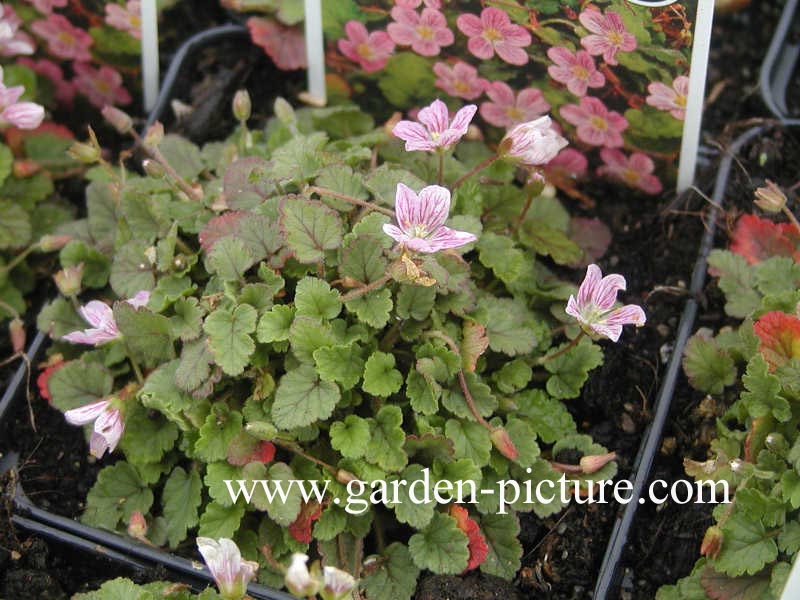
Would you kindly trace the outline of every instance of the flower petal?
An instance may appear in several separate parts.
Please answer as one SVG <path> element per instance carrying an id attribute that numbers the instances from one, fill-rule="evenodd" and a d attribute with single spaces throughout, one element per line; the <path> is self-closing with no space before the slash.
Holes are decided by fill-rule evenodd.
<path id="1" fill-rule="evenodd" d="M 109 400 L 101 400 L 78 408 L 69 410 L 64 413 L 65 419 L 72 425 L 84 425 L 97 419 L 105 410 L 109 403 Z"/>
<path id="2" fill-rule="evenodd" d="M 429 237 L 427 240 L 429 244 L 431 253 L 442 250 L 457 248 L 470 243 L 476 241 L 477 237 L 472 233 L 456 230 L 442 226 L 437 229 L 434 235 Z"/>
<path id="3" fill-rule="evenodd" d="M 427 231 L 433 232 L 445 222 L 449 214 L 451 197 L 450 191 L 446 188 L 436 185 L 425 186 L 420 192 L 418 196 L 417 211 L 413 218 L 413 223 L 423 225 Z"/>
<path id="4" fill-rule="evenodd" d="M 417 117 L 420 122 L 427 127 L 429 131 L 439 134 L 443 133 L 448 128 L 449 122 L 449 113 L 446 104 L 437 98 L 430 105 L 425 107 L 420 110 Z"/>
<path id="5" fill-rule="evenodd" d="M 94 327 L 98 328 L 102 327 L 110 321 L 113 321 L 113 309 L 105 303 L 95 300 L 89 302 L 84 306 L 79 309 L 79 311 L 85 320 Z"/>
<path id="6" fill-rule="evenodd" d="M 403 183 L 398 183 L 396 190 L 395 201 L 395 210 L 398 226 L 405 232 L 418 222 L 415 219 L 415 211 L 418 200 L 416 193 Z"/>

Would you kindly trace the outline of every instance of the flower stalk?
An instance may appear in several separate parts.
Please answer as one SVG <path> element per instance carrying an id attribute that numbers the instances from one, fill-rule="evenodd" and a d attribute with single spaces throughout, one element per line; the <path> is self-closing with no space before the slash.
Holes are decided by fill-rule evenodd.
<path id="1" fill-rule="evenodd" d="M 310 193 L 315 193 L 321 196 L 329 196 L 349 203 L 360 207 L 379 212 L 388 216 L 394 218 L 396 212 L 371 202 L 362 200 L 349 195 L 337 192 L 323 187 L 315 186 L 309 186 L 306 190 Z"/>

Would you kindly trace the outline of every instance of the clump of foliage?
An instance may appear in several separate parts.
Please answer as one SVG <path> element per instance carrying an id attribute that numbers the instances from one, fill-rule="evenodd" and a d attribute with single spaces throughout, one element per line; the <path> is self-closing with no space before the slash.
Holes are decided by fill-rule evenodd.
<path id="1" fill-rule="evenodd" d="M 726 298 L 725 313 L 742 321 L 737 328 L 726 327 L 717 334 L 699 333 L 688 343 L 683 366 L 693 387 L 731 404 L 717 420 L 716 438 L 711 442 L 708 461 L 684 460 L 685 472 L 694 479 L 728 483 L 734 493 L 732 503 L 717 505 L 713 514 L 715 522 L 707 531 L 700 549 L 702 557 L 689 577 L 659 590 L 658 600 L 697 600 L 754 597 L 779 599 L 800 543 L 800 437 L 797 424 L 800 419 L 800 322 L 798 318 L 800 270 L 796 248 L 800 233 L 795 217 L 787 210 L 785 194 L 772 183 L 756 192 L 756 205 L 769 212 L 788 214 L 789 224 L 753 215 L 742 215 L 735 226 L 729 250 L 713 250 L 709 257 L 709 269 Z"/>
<path id="2" fill-rule="evenodd" d="M 150 155 L 142 175 L 103 163 L 89 173 L 86 217 L 68 228 L 74 238 L 60 253 L 64 269 L 82 264 L 82 284 L 49 305 L 39 316 L 39 327 L 53 336 L 52 362 L 39 381 L 44 393 L 75 423 L 95 422 L 90 446 L 98 457 L 118 444 L 124 458 L 103 467 L 87 499 L 83 522 L 114 530 L 138 521 L 138 535 L 159 546 L 181 547 L 190 535 L 235 539 L 246 559 L 259 561 L 258 581 L 279 586 L 292 553 L 309 553 L 353 575 L 370 600 L 411 598 L 421 570 L 454 575 L 473 568 L 510 580 L 521 566 L 518 510 L 548 516 L 564 508 L 559 496 L 544 504 L 525 504 L 523 495 L 503 507 L 497 494 L 477 494 L 476 502 L 461 506 L 412 501 L 407 486 L 394 498 L 385 488 L 362 489 L 363 512 L 347 510 L 351 482 L 429 481 L 429 485 L 474 481 L 478 490 L 496 488 L 501 479 L 533 484 L 558 480 L 565 468 L 585 487 L 615 474 L 614 461 L 588 469 L 554 462 L 560 456 L 598 456 L 608 451 L 579 432 L 563 401 L 578 397 L 589 372 L 603 362 L 601 347 L 592 341 L 593 323 L 617 314 L 608 303 L 593 307 L 591 293 L 580 294 L 574 309 L 590 336 L 563 312 L 574 285 L 558 278 L 547 264 L 582 266 L 596 258 L 570 237 L 572 223 L 565 208 L 535 178 L 524 187 L 515 184 L 515 165 L 497 158 L 482 141 L 464 141 L 428 154 L 411 152 L 354 106 L 294 110 L 281 99 L 264 131 L 247 130 L 247 103 L 240 97 L 234 108 L 242 125 L 230 139 L 197 147 L 155 125 L 140 142 Z M 458 244 L 444 245 L 391 208 L 403 188 L 422 197 L 436 180 L 442 222 L 448 212 L 441 195 L 453 189 L 447 225 L 440 230 L 461 235 Z M 232 495 L 224 480 L 315 481 L 328 487 L 323 497 L 304 497 L 296 485 L 279 499 L 256 487 L 249 502 Z M 106 113 L 120 131 L 132 129 L 123 114 Z M 625 281 L 615 275 L 610 286 L 614 297 Z M 469 174 L 490 162 L 481 179 Z"/>

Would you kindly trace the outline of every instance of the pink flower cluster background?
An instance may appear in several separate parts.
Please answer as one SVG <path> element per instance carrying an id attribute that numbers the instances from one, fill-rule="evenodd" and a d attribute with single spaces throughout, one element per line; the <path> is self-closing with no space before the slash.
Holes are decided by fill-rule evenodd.
<path id="1" fill-rule="evenodd" d="M 345 0 L 353 9 L 341 23 L 341 33 L 328 40 L 329 80 L 350 91 L 356 102 L 389 104 L 406 111 L 414 108 L 391 100 L 412 98 L 417 107 L 439 96 L 454 110 L 466 101 L 478 104 L 480 117 L 488 128 L 506 129 L 549 113 L 571 143 L 550 165 L 554 181 L 569 182 L 592 175 L 608 178 L 650 194 L 660 193 L 674 173 L 685 111 L 688 81 L 691 24 L 685 15 L 693 15 L 697 1 L 678 2 L 662 10 L 631 5 L 623 0 L 563 1 L 557 10 L 537 11 L 535 3 L 527 3 L 528 8 L 515 1 L 391 0 L 377 1 Z M 327 33 L 338 24 L 326 22 Z"/>
<path id="2" fill-rule="evenodd" d="M 19 0 L 0 3 L 0 52 L 6 57 L 13 58 L 16 63 L 31 69 L 40 77 L 50 82 L 56 107 L 63 110 L 73 107 L 76 96 L 81 95 L 95 107 L 101 108 L 106 105 L 127 105 L 133 100 L 125 86 L 122 73 L 115 67 L 107 64 L 95 54 L 96 40 L 88 31 L 103 28 L 121 33 L 132 38 L 140 39 L 140 0 L 112 1 L 105 3 L 103 14 L 92 13 L 81 1 L 71 3 L 66 0 Z"/>

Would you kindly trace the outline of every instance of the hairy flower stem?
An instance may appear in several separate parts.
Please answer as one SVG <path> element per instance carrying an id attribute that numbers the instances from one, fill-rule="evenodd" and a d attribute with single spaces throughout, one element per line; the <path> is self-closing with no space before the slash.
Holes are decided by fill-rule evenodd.
<path id="1" fill-rule="evenodd" d="M 438 152 L 438 169 L 437 182 L 440 187 L 443 183 L 443 169 L 444 155 L 442 152 Z"/>
<path id="2" fill-rule="evenodd" d="M 478 423 L 491 432 L 496 429 L 479 413 L 467 384 L 463 369 L 464 368 L 460 368 L 458 374 L 459 383 L 468 407 Z M 423 333 L 423 337 L 437 338 L 445 342 L 456 355 L 461 359 L 461 354 L 460 349 L 453 339 L 445 333 L 439 330 L 433 330 Z"/>
<path id="3" fill-rule="evenodd" d="M 193 200 L 202 200 L 204 195 L 201 187 L 193 187 L 182 177 L 177 172 L 162 153 L 158 147 L 146 144 L 139 134 L 132 130 L 130 133 L 138 145 L 140 145 L 151 158 L 161 165 L 169 176 L 188 197 Z"/>
<path id="4" fill-rule="evenodd" d="M 533 202 L 534 196 L 533 194 L 528 194 L 526 200 L 525 204 L 522 210 L 518 216 L 514 224 L 511 229 L 511 234 L 516 234 L 519 228 L 525 219 Z"/>
<path id="5" fill-rule="evenodd" d="M 301 457 L 319 466 L 331 474 L 336 477 L 338 469 L 331 465 L 306 453 L 300 448 L 293 443 L 273 438 L 272 443 Z"/>
<path id="6" fill-rule="evenodd" d="M 311 186 L 306 189 L 311 193 L 315 193 L 321 196 L 330 196 L 360 207 L 368 208 L 394 218 L 396 214 L 390 209 L 385 208 L 371 202 L 362 200 L 346 194 L 339 193 L 329 189 L 317 186 Z"/>
<path id="7" fill-rule="evenodd" d="M 458 187 L 474 174 L 486 168 L 495 162 L 499 157 L 499 155 L 495 153 L 483 161 L 478 164 L 465 174 L 460 177 L 452 186 L 451 191 L 455 191 Z"/>
<path id="8" fill-rule="evenodd" d="M 130 350 L 126 342 L 125 345 L 125 349 L 126 355 L 131 365 L 137 380 L 140 386 L 143 386 L 145 382 L 142 372 L 138 364 L 134 359 Z"/>
<path id="9" fill-rule="evenodd" d="M 564 354 L 568 351 L 576 346 L 585 334 L 585 333 L 582 329 L 578 335 L 569 342 L 565 347 L 558 351 L 552 354 L 547 355 L 536 359 L 535 364 L 541 365 Z"/>
<path id="10" fill-rule="evenodd" d="M 784 206 L 782 210 L 783 212 L 793 225 L 797 232 L 800 233 L 800 223 L 793 213 L 788 207 Z"/>
<path id="11" fill-rule="evenodd" d="M 5 265 L 0 266 L 0 273 L 6 273 L 10 271 L 23 261 L 26 257 L 38 248 L 38 242 L 29 246 L 21 252 Z"/>
<path id="12" fill-rule="evenodd" d="M 341 302 L 347 302 L 379 288 L 392 279 L 392 275 L 387 273 L 378 279 L 370 283 L 341 296 Z"/>

